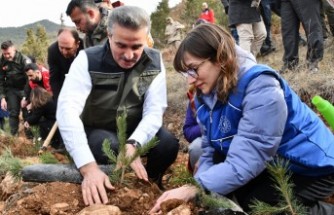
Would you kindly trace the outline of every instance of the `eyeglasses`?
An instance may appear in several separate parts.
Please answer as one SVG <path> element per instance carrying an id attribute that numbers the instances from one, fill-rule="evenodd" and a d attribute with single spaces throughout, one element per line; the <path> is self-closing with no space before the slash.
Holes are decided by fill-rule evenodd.
<path id="1" fill-rule="evenodd" d="M 198 69 L 208 60 L 210 59 L 206 59 L 204 60 L 200 63 L 198 65 L 196 69 L 194 68 L 190 68 L 183 72 L 181 72 L 182 75 L 187 78 L 190 76 L 194 78 L 198 78 Z"/>

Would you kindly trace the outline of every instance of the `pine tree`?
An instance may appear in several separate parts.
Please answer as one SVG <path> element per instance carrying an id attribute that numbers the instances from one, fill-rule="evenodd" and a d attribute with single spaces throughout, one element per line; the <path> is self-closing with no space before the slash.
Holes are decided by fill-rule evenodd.
<path id="1" fill-rule="evenodd" d="M 157 10 L 151 14 L 152 26 L 151 34 L 154 39 L 155 43 L 155 45 L 159 47 L 163 46 L 165 39 L 166 39 L 164 34 L 166 26 L 166 19 L 169 15 L 170 11 L 170 9 L 168 5 L 168 0 L 162 0 L 157 7 Z"/>
<path id="2" fill-rule="evenodd" d="M 33 28 L 29 28 L 26 32 L 26 39 L 22 47 L 22 53 L 29 56 L 33 56 L 36 60 L 37 62 L 42 64 L 46 64 L 47 53 L 47 49 L 49 45 L 49 43 L 45 27 L 38 25 L 35 33 Z"/>
<path id="3" fill-rule="evenodd" d="M 268 172 L 271 174 L 272 178 L 276 183 L 275 188 L 280 194 L 280 200 L 277 205 L 273 206 L 263 202 L 255 200 L 251 206 L 252 214 L 257 215 L 264 215 L 281 214 L 298 215 L 302 215 L 306 214 L 306 209 L 298 201 L 293 194 L 293 190 L 294 184 L 290 182 L 291 176 L 291 172 L 288 171 L 288 161 L 281 159 L 277 159 L 272 163 L 267 165 Z"/>

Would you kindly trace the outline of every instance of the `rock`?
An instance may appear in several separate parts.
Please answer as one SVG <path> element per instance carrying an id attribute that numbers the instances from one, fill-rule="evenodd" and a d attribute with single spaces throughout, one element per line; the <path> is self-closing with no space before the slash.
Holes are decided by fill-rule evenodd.
<path id="1" fill-rule="evenodd" d="M 174 124 L 173 123 L 169 123 L 167 126 L 167 128 L 170 132 L 171 131 L 174 129 Z"/>
<path id="2" fill-rule="evenodd" d="M 3 211 L 5 207 L 5 202 L 4 201 L 0 201 L 0 212 L 4 212 Z"/>
<path id="3" fill-rule="evenodd" d="M 88 207 L 87 207 L 80 211 L 77 215 L 121 215 L 121 211 L 120 210 L 117 206 L 109 205 L 104 205 L 101 204 L 97 205 L 92 205 Z"/>
<path id="4" fill-rule="evenodd" d="M 181 205 L 180 205 L 176 208 L 167 213 L 167 215 L 191 215 L 191 209 L 189 208 L 190 207 L 184 204 L 183 204 Z"/>
<path id="5" fill-rule="evenodd" d="M 0 185 L 0 188 L 2 192 L 2 196 L 8 196 L 14 193 L 21 187 L 22 183 L 20 180 L 15 180 L 13 176 L 11 174 L 7 173 L 4 179 L 2 181 Z"/>
<path id="6" fill-rule="evenodd" d="M 53 205 L 52 204 L 50 211 L 50 215 L 53 215 L 66 214 L 65 211 L 69 209 L 70 209 L 70 205 L 66 203 L 57 203 Z"/>

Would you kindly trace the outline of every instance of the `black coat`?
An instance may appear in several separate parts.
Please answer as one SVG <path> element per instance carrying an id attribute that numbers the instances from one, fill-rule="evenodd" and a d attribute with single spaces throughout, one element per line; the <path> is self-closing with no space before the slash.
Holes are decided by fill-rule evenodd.
<path id="1" fill-rule="evenodd" d="M 60 51 L 58 46 L 58 42 L 55 42 L 49 46 L 48 51 L 48 60 L 47 58 L 50 74 L 50 83 L 55 101 L 57 101 L 59 94 L 65 78 L 65 76 L 69 71 L 69 69 L 75 57 L 70 58 L 68 59 L 63 56 Z M 83 42 L 80 38 L 80 43 L 76 56 L 79 52 L 79 51 L 83 49 Z"/>
<path id="2" fill-rule="evenodd" d="M 252 7 L 251 8 L 251 4 L 252 0 L 229 0 L 229 9 L 228 11 L 229 25 L 246 24 L 258 22 L 262 21 L 261 20 L 260 12 L 258 8 Z"/>
<path id="3" fill-rule="evenodd" d="M 27 122 L 31 125 L 37 125 L 39 124 L 41 120 L 49 121 L 52 123 L 56 121 L 56 102 L 55 102 L 52 100 L 48 102 L 42 107 L 37 108 L 32 110 L 28 115 L 26 119 Z"/>

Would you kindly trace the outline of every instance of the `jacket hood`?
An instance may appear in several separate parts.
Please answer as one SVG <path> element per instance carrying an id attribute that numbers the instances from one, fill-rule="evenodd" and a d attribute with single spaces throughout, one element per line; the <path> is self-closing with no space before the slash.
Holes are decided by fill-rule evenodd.
<path id="1" fill-rule="evenodd" d="M 238 74 L 238 78 L 241 76 L 248 70 L 252 67 L 257 64 L 257 62 L 254 56 L 254 55 L 249 52 L 246 51 L 240 47 L 241 46 L 236 45 L 236 49 L 238 60 L 239 71 Z"/>

